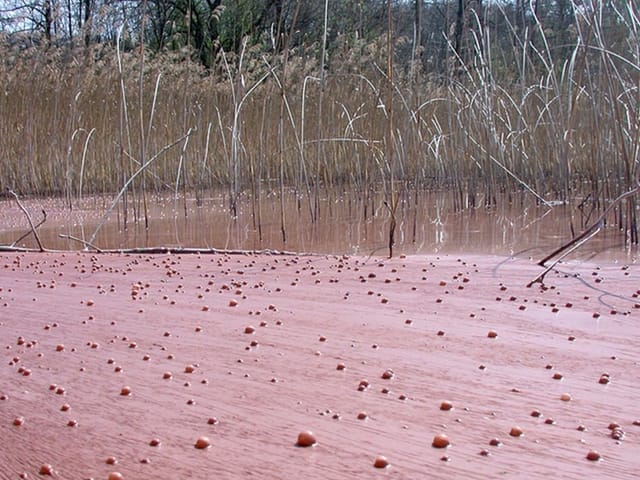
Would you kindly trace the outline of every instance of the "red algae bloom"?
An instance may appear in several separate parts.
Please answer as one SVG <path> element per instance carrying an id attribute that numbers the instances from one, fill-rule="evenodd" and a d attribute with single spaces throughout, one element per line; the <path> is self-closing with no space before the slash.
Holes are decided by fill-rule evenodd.
<path id="1" fill-rule="evenodd" d="M 317 443 L 316 437 L 313 432 L 309 431 L 301 431 L 298 436 L 296 445 L 300 447 L 311 447 Z"/>

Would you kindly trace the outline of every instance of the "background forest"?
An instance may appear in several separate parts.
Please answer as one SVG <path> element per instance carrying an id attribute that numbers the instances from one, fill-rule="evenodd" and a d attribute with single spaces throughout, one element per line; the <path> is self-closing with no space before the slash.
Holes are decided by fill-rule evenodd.
<path id="1" fill-rule="evenodd" d="M 70 204 L 84 194 L 120 192 L 137 200 L 164 189 L 200 197 L 212 189 L 225 188 L 233 215 L 241 196 L 296 190 L 312 219 L 318 214 L 319 197 L 327 192 L 355 191 L 366 197 L 383 191 L 393 210 L 399 198 L 427 188 L 451 194 L 459 210 L 529 197 L 539 204 L 566 202 L 583 209 L 585 224 L 619 195 L 637 187 L 640 138 L 640 10 L 637 0 L 428 1 L 322 0 L 0 0 L 0 187 L 24 194 L 65 196 Z M 637 243 L 636 200 L 629 197 L 616 208 L 612 217 L 631 242 Z"/>

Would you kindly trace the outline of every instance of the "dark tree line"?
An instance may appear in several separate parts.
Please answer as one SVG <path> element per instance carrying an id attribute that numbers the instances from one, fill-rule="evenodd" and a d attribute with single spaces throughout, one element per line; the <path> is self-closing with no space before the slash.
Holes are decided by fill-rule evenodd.
<path id="1" fill-rule="evenodd" d="M 324 32 L 324 0 L 0 0 L 0 29 L 7 37 L 40 44 L 77 47 L 114 42 L 120 28 L 125 32 L 131 47 L 142 41 L 152 51 L 161 53 L 189 48 L 193 59 L 208 68 L 214 65 L 220 51 L 238 52 L 246 45 L 274 52 L 281 51 L 286 44 L 300 52 L 319 54 Z M 624 0 L 573 1 L 569 0 L 505 0 L 494 2 L 483 0 L 392 0 L 397 65 L 418 65 L 425 73 L 450 74 L 452 66 L 466 64 L 482 50 L 488 48 L 502 52 L 504 69 L 515 63 L 509 50 L 522 51 L 523 45 L 540 51 L 546 49 L 559 58 L 569 55 L 576 38 L 577 9 L 601 8 L 605 10 L 627 8 Z M 333 52 L 369 44 L 383 37 L 386 27 L 386 0 L 329 0 L 326 50 L 330 66 Z"/>

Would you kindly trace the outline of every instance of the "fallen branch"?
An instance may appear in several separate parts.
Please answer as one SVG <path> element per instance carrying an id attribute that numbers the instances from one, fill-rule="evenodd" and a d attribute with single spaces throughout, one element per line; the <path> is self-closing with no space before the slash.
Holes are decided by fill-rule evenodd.
<path id="1" fill-rule="evenodd" d="M 212 254 L 225 255 L 261 255 L 284 256 L 320 256 L 325 254 L 307 252 L 297 252 L 281 250 L 266 249 L 258 250 L 228 249 L 204 248 L 182 247 L 146 247 L 122 249 L 99 249 L 88 242 L 68 236 L 73 240 L 77 240 L 91 247 L 97 249 L 95 253 L 104 254 L 200 254 L 210 255 Z M 38 249 L 5 245 L 0 245 L 0 252 L 29 253 L 37 253 L 43 251 Z M 71 250 L 50 250 L 48 249 L 44 252 L 51 253 L 66 253 Z"/>
<path id="2" fill-rule="evenodd" d="M 602 213 L 593 223 L 579 235 L 573 238 L 558 248 L 537 263 L 546 269 L 528 284 L 529 287 L 537 282 L 542 283 L 546 274 L 552 269 L 565 257 L 578 248 L 583 245 L 601 231 L 604 225 L 604 221 L 606 217 L 613 208 L 623 200 L 640 192 L 640 168 L 636 176 L 636 186 L 632 189 L 619 195 Z M 549 266 L 544 265 L 553 258 L 557 259 Z"/>
<path id="3" fill-rule="evenodd" d="M 543 281 L 546 274 L 554 268 L 561 260 L 580 247 L 600 232 L 603 227 L 599 226 L 591 232 L 589 228 L 582 234 L 571 241 L 571 245 L 553 262 L 541 273 L 528 284 L 527 287 L 531 287 L 534 283 Z M 542 266 L 545 266 L 542 262 L 538 264 Z"/>
<path id="4" fill-rule="evenodd" d="M 45 251 L 45 250 L 38 235 L 35 227 L 29 213 L 21 202 L 18 196 L 14 191 L 9 189 L 8 192 L 13 195 L 19 207 L 25 215 L 31 228 L 31 232 L 34 236 L 39 248 L 40 253 Z"/>

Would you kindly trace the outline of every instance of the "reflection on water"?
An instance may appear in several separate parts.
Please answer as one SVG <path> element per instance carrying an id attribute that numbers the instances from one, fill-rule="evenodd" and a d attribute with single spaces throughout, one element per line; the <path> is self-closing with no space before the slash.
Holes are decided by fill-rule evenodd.
<path id="1" fill-rule="evenodd" d="M 144 228 L 144 222 L 130 222 L 125 230 L 120 207 L 113 211 L 94 242 L 100 248 L 120 248 L 165 246 L 253 250 L 266 249 L 344 254 L 386 255 L 390 215 L 382 196 L 363 201 L 350 194 L 327 196 L 320 201 L 318 221 L 310 222 L 310 201 L 291 193 L 284 201 L 286 243 L 283 242 L 280 198 L 276 195 L 265 195 L 259 203 L 248 198 L 241 201 L 237 219 L 230 218 L 226 197 L 222 194 L 206 197 L 198 207 L 194 199 L 184 199 L 163 198 L 150 202 L 148 230 Z M 582 229 L 581 220 L 576 214 L 571 219 L 571 209 L 560 204 L 551 209 L 530 204 L 505 205 L 492 209 L 478 208 L 455 212 L 446 194 L 426 193 L 403 200 L 397 210 L 396 253 L 416 253 L 463 252 L 543 256 L 571 237 L 570 223 L 578 230 Z M 41 208 L 47 210 L 48 220 L 39 230 L 44 246 L 54 249 L 81 249 L 81 243 L 58 237 L 63 234 L 89 240 L 111 200 L 107 198 L 91 198 L 71 210 L 63 208 L 60 200 L 30 201 L 26 204 L 37 222 Z M 612 258 L 633 262 L 638 254 L 638 247 L 626 248 L 621 232 L 609 228 L 579 250 L 572 258 Z M 13 201 L 0 202 L 1 222 L 0 244 L 10 244 L 24 232 L 28 231 L 28 223 Z M 30 235 L 20 245 L 35 246 Z"/>

